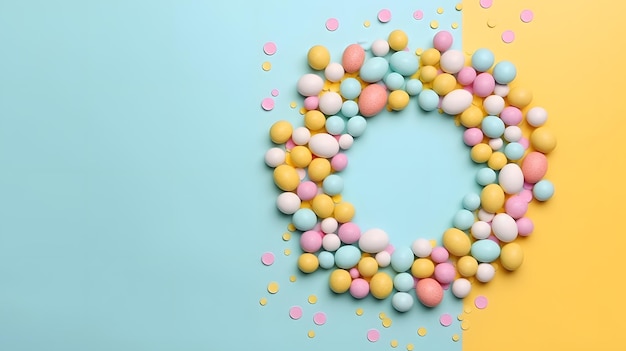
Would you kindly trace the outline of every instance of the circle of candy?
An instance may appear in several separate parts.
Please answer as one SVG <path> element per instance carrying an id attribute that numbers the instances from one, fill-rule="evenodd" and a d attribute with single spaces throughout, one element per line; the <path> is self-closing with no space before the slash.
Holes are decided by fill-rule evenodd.
<path id="1" fill-rule="evenodd" d="M 283 119 L 270 127 L 270 138 L 277 145 L 266 152 L 265 163 L 272 168 L 276 186 L 283 191 L 277 198 L 277 207 L 283 213 L 291 216 L 292 223 L 301 234 L 300 243 L 303 252 L 296 263 L 303 273 L 312 273 L 320 268 L 332 270 L 329 279 L 329 289 L 338 294 L 349 292 L 356 300 L 371 295 L 378 299 L 392 297 L 392 307 L 401 312 L 408 311 L 413 304 L 413 295 L 406 293 L 415 288 L 416 300 L 428 307 L 435 307 L 442 301 L 444 290 L 449 288 L 458 299 L 468 296 L 471 290 L 470 278 L 486 284 L 494 278 L 496 259 L 505 270 L 513 271 L 520 267 L 524 258 L 523 251 L 516 238 L 532 234 L 534 224 L 526 215 L 529 202 L 549 200 L 554 192 L 554 185 L 545 177 L 548 167 L 546 155 L 556 147 L 555 135 L 546 127 L 547 111 L 541 107 L 528 108 L 532 100 L 532 93 L 526 89 L 509 85 L 517 75 L 516 67 L 509 61 L 496 62 L 490 49 L 478 49 L 471 56 L 467 66 L 465 53 L 452 48 L 453 37 L 448 31 L 440 31 L 434 35 L 433 46 L 417 55 L 407 52 L 408 37 L 402 30 L 393 30 L 387 40 L 374 40 L 369 53 L 358 44 L 347 45 L 339 62 L 331 62 L 330 52 L 320 44 L 310 48 L 307 57 L 310 68 L 324 74 L 306 73 L 297 81 L 297 90 L 304 98 L 304 125 L 296 128 Z M 479 194 L 471 193 L 463 198 L 463 207 L 453 217 L 453 225 L 442 234 L 442 246 L 436 246 L 435 241 L 419 237 L 409 246 L 392 248 L 386 231 L 378 228 L 363 230 L 352 220 L 355 214 L 354 206 L 340 197 L 344 182 L 339 173 L 349 165 L 345 152 L 366 129 L 367 120 L 384 110 L 401 111 L 413 96 L 421 109 L 455 116 L 457 123 L 465 127 L 463 139 L 474 162 L 487 165 L 477 173 L 477 182 L 484 187 Z M 525 121 L 532 133 L 526 138 L 520 125 Z M 393 277 L 379 268 L 389 267 L 396 273 Z"/>

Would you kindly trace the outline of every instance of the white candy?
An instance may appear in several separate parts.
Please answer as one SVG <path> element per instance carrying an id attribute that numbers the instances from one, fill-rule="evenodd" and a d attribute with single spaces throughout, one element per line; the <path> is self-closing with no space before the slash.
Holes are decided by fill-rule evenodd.
<path id="1" fill-rule="evenodd" d="M 446 113 L 450 115 L 456 115 L 461 113 L 471 106 L 473 99 L 473 95 L 468 91 L 464 89 L 456 89 L 444 96 L 441 104 L 442 110 Z"/>
<path id="2" fill-rule="evenodd" d="M 342 97 L 338 93 L 330 91 L 323 94 L 319 99 L 319 108 L 321 112 L 328 116 L 334 115 L 338 113 L 341 109 L 343 102 Z"/>
<path id="3" fill-rule="evenodd" d="M 508 126 L 507 128 L 506 126 L 504 133 L 504 137 L 507 141 L 511 142 L 515 142 L 519 141 L 522 137 L 522 131 L 520 127 L 516 126 Z"/>
<path id="4" fill-rule="evenodd" d="M 491 222 L 495 215 L 495 214 L 488 212 L 481 208 L 478 212 L 478 219 L 481 221 L 487 222 Z"/>
<path id="5" fill-rule="evenodd" d="M 454 296 L 461 299 L 466 297 L 467 296 L 468 296 L 471 291 L 471 285 L 470 281 L 464 278 L 457 278 L 452 284 L 452 292 Z"/>
<path id="6" fill-rule="evenodd" d="M 488 223 L 484 221 L 480 220 L 475 222 L 474 223 L 471 228 L 470 231 L 473 237 L 477 239 L 486 239 L 490 236 L 491 232 L 491 225 Z"/>
<path id="7" fill-rule="evenodd" d="M 339 139 L 339 145 L 342 150 L 347 150 L 353 145 L 354 139 L 352 135 L 348 134 L 342 134 Z"/>
<path id="8" fill-rule="evenodd" d="M 296 212 L 300 208 L 301 202 L 300 198 L 295 193 L 291 192 L 282 192 L 277 198 L 276 203 L 278 208 L 282 213 L 287 214 L 292 214 Z"/>
<path id="9" fill-rule="evenodd" d="M 383 251 L 389 244 L 389 239 L 388 234 L 381 229 L 375 228 L 366 231 L 362 234 L 358 242 L 359 247 L 363 252 L 372 253 L 377 253 Z"/>
<path id="10" fill-rule="evenodd" d="M 516 222 L 512 217 L 505 213 L 497 213 L 493 219 L 491 224 L 493 232 L 498 239 L 503 242 L 510 242 L 516 239 L 518 235 L 518 230 Z"/>
<path id="11" fill-rule="evenodd" d="M 309 147 L 312 153 L 320 157 L 329 158 L 337 154 L 339 150 L 339 142 L 332 135 L 325 133 L 319 133 L 312 136 L 309 141 Z"/>
<path id="12" fill-rule="evenodd" d="M 293 142 L 297 145 L 304 145 L 308 143 L 311 136 L 311 134 L 308 128 L 304 127 L 297 127 L 292 133 L 292 138 Z"/>
<path id="13" fill-rule="evenodd" d="M 502 148 L 503 146 L 503 140 L 500 138 L 494 138 L 489 140 L 489 146 L 490 146 L 492 150 L 496 151 Z"/>
<path id="14" fill-rule="evenodd" d="M 391 261 L 391 255 L 386 251 L 381 251 L 375 255 L 375 258 L 379 266 L 380 267 L 384 267 L 382 268 L 389 266 Z"/>
<path id="15" fill-rule="evenodd" d="M 387 41 L 382 39 L 378 39 L 373 42 L 371 46 L 371 50 L 374 56 L 376 56 L 380 57 L 384 56 L 388 53 L 390 48 L 388 43 Z"/>
<path id="16" fill-rule="evenodd" d="M 297 85 L 297 90 L 301 95 L 306 96 L 316 96 L 322 91 L 324 84 L 324 80 L 319 76 L 315 74 L 309 73 L 304 75 L 298 80 Z"/>
<path id="17" fill-rule="evenodd" d="M 322 240 L 322 247 L 327 251 L 333 252 L 337 250 L 341 245 L 341 241 L 337 234 L 331 233 L 325 235 Z"/>
<path id="18" fill-rule="evenodd" d="M 284 163 L 286 154 L 284 150 L 280 148 L 276 147 L 274 147 L 267 150 L 267 151 L 264 158 L 267 165 L 271 167 L 276 167 Z"/>
<path id="19" fill-rule="evenodd" d="M 548 113 L 547 112 L 544 108 L 540 107 L 534 107 L 529 110 L 528 111 L 526 115 L 526 119 L 528 123 L 529 124 L 534 127 L 538 127 L 541 126 L 546 123 L 548 117 Z"/>
<path id="20" fill-rule="evenodd" d="M 505 103 L 504 98 L 498 95 L 491 95 L 487 97 L 486 97 L 483 102 L 483 108 L 484 106 L 486 112 L 490 115 L 499 115 L 503 110 L 505 106 Z"/>
<path id="21" fill-rule="evenodd" d="M 494 278 L 495 274 L 495 268 L 489 263 L 480 263 L 478 266 L 476 274 L 476 279 L 482 283 L 486 283 L 490 281 Z"/>
<path id="22" fill-rule="evenodd" d="M 457 50 L 448 50 L 441 55 L 440 62 L 441 69 L 445 72 L 452 74 L 458 73 L 465 65 L 465 55 L 461 51 Z"/>
<path id="23" fill-rule="evenodd" d="M 513 163 L 509 163 L 500 170 L 498 178 L 498 182 L 506 194 L 517 194 L 523 190 L 524 178 L 523 173 L 521 169 L 517 164 Z"/>
<path id="24" fill-rule="evenodd" d="M 411 248 L 413 252 L 416 257 L 424 258 L 429 256 L 430 255 L 432 251 L 432 247 L 429 240 L 422 238 L 417 238 L 412 244 Z"/>
<path id="25" fill-rule="evenodd" d="M 494 88 L 494 94 L 502 97 L 506 97 L 508 94 L 510 90 L 510 88 L 508 85 L 496 84 Z"/>
<path id="26" fill-rule="evenodd" d="M 335 233 L 338 227 L 338 223 L 336 219 L 332 217 L 330 217 L 323 219 L 320 224 L 322 232 L 327 234 L 330 233 Z"/>
<path id="27" fill-rule="evenodd" d="M 328 64 L 324 71 L 326 79 L 327 79 L 331 82 L 336 82 L 340 81 L 343 77 L 345 72 L 343 67 L 341 64 L 334 62 Z"/>

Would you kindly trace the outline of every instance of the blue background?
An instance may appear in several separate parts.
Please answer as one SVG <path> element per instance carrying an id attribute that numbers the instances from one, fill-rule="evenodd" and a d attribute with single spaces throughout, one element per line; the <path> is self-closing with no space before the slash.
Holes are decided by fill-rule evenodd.
<path id="1" fill-rule="evenodd" d="M 335 2 L 161 1 L 29 1 L 4 2 L 0 7 L 0 350 L 137 350 L 322 349 L 339 349 L 347 345 L 367 349 L 389 349 L 389 340 L 442 349 L 461 349 L 461 343 L 451 343 L 450 335 L 461 332 L 457 321 L 447 329 L 437 325 L 440 313 L 458 315 L 462 304 L 450 296 L 434 311 L 418 307 L 403 316 L 393 311 L 388 302 L 368 298 L 357 302 L 349 296 L 332 296 L 327 287 L 327 271 L 305 276 L 296 272 L 297 235 L 287 243 L 280 239 L 290 220 L 274 208 L 277 191 L 262 156 L 271 145 L 267 132 L 272 123 L 283 118 L 302 125 L 295 83 L 300 74 L 309 73 L 305 60 L 307 48 L 318 43 L 327 46 L 336 60 L 346 45 L 360 40 L 365 45 L 399 27 L 409 33 L 411 49 L 429 47 L 434 31 L 427 24 L 437 18 L 442 29 L 461 22 L 461 13 L 454 10 L 455 1 L 425 2 Z M 350 151 L 344 198 L 357 206 L 356 222 L 363 228 L 382 227 L 391 235 L 393 245 L 409 245 L 416 237 L 439 238 L 468 191 L 477 190 L 462 133 L 449 116 L 421 113 L 413 100 L 404 112 L 376 116 Z M 274 111 L 263 111 L 259 104 L 275 88 L 280 90 Z M 393 20 L 385 25 L 376 21 L 376 14 L 383 6 L 392 10 Z M 291 305 L 302 305 L 306 316 L 295 322 L 286 315 Z M 276 253 L 276 263 L 268 268 L 260 264 L 260 255 L 267 250 Z M 276 41 L 279 51 L 270 58 L 261 51 L 265 41 Z M 372 327 L 382 331 L 379 343 L 368 343 L 364 334 Z M 315 327 L 310 318 L 315 311 L 326 312 L 328 323 Z M 389 330 L 382 327 L 377 314 L 384 310 L 395 322 Z M 333 33 L 323 26 L 329 17 L 339 18 L 340 28 Z M 276 280 L 282 288 L 277 295 L 267 294 L 266 285 Z M 309 294 L 317 294 L 320 302 L 312 306 L 305 301 Z M 411 16 L 416 9 L 424 11 L 425 20 L 417 21 Z M 418 338 L 416 328 L 428 327 L 428 337 Z M 269 73 L 260 68 L 265 60 L 273 64 Z M 353 314 L 357 306 L 365 309 L 362 318 Z M 454 47 L 461 48 L 459 26 Z M 262 296 L 269 299 L 266 307 L 257 303 Z M 317 335 L 311 340 L 305 335 L 311 328 Z M 446 9 L 443 15 L 436 14 L 436 5 Z M 287 280 L 294 273 L 299 278 L 295 284 Z M 294 252 L 288 257 L 281 253 L 286 247 Z"/>

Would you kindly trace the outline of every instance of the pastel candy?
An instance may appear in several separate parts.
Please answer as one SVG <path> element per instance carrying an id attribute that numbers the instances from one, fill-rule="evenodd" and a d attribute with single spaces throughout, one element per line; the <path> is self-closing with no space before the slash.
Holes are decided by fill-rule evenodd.
<path id="1" fill-rule="evenodd" d="M 311 149 L 312 153 L 320 157 L 329 158 L 337 154 L 339 150 L 339 144 L 336 138 L 329 134 L 325 133 L 319 133 L 312 136 L 309 141 L 309 148 Z"/>
<path id="2" fill-rule="evenodd" d="M 386 105 L 388 96 L 387 95 L 387 91 L 385 87 L 381 85 L 376 84 L 372 84 L 363 89 L 360 95 L 358 103 L 359 110 L 362 116 L 366 117 L 370 117 L 374 116 L 384 109 Z"/>
<path id="3" fill-rule="evenodd" d="M 351 44 L 344 50 L 342 58 L 342 65 L 346 73 L 353 73 L 359 71 L 365 59 L 365 52 L 363 48 L 358 44 Z"/>
<path id="4" fill-rule="evenodd" d="M 435 279 L 429 278 L 420 279 L 416 285 L 416 293 L 419 301 L 424 305 L 428 307 L 435 307 L 442 301 L 443 297 L 443 289 L 440 284 Z"/>
<path id="5" fill-rule="evenodd" d="M 358 243 L 359 247 L 363 252 L 372 253 L 377 253 L 384 250 L 389 244 L 389 237 L 387 233 L 381 229 L 374 228 L 368 230 L 363 233 L 359 239 Z"/>
<path id="6" fill-rule="evenodd" d="M 521 169 L 523 173 L 525 181 L 532 184 L 536 183 L 542 179 L 545 175 L 547 171 L 548 165 L 547 159 L 544 154 L 539 152 L 533 151 L 528 154 L 524 159 L 522 163 Z"/>
<path id="7" fill-rule="evenodd" d="M 473 95 L 468 91 L 464 89 L 456 89 L 444 96 L 441 105 L 442 110 L 446 113 L 450 115 L 456 115 L 461 113 L 471 106 L 473 99 Z"/>
<path id="8" fill-rule="evenodd" d="M 498 239 L 503 242 L 510 242 L 516 239 L 518 234 L 518 230 L 516 221 L 512 217 L 505 213 L 498 213 L 493 219 L 491 224 L 493 232 Z"/>
<path id="9" fill-rule="evenodd" d="M 523 190 L 524 176 L 521 168 L 517 164 L 513 163 L 509 163 L 500 170 L 498 177 L 498 181 L 505 193 L 510 194 L 516 194 Z"/>

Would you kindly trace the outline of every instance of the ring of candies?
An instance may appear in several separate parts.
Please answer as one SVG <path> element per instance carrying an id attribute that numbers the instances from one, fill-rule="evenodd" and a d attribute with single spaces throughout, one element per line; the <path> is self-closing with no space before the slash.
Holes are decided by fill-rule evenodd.
<path id="1" fill-rule="evenodd" d="M 433 308 L 441 302 L 447 288 L 458 298 L 467 297 L 475 280 L 486 284 L 494 278 L 496 260 L 506 271 L 515 271 L 523 263 L 523 250 L 516 238 L 532 234 L 534 224 L 526 215 L 530 201 L 546 201 L 554 195 L 554 186 L 545 176 L 548 169 L 547 155 L 557 146 L 555 136 L 545 125 L 548 115 L 543 107 L 530 107 L 532 93 L 527 89 L 509 86 L 518 73 L 516 67 L 509 61 L 495 62 L 494 54 L 487 48 L 478 49 L 469 57 L 459 50 L 452 49 L 453 37 L 447 30 L 436 33 L 433 38 L 433 48 L 414 53 L 407 51 L 408 37 L 402 30 L 393 30 L 386 39 L 375 40 L 366 51 L 360 44 L 348 45 L 343 52 L 340 63 L 331 61 L 329 50 L 319 45 L 311 47 L 307 56 L 309 66 L 318 73 L 306 73 L 297 81 L 297 90 L 304 98 L 304 126 L 295 128 L 287 121 L 278 121 L 269 128 L 270 139 L 277 145 L 266 152 L 264 162 L 273 169 L 273 181 L 282 192 L 277 197 L 277 209 L 291 217 L 292 224 L 301 232 L 300 245 L 303 251 L 296 263 L 303 273 L 312 273 L 321 268 L 331 270 L 328 287 L 337 294 L 349 292 L 357 300 L 370 295 L 378 299 L 391 298 L 392 307 L 401 312 L 409 311 L 414 304 L 414 294 L 422 305 Z M 365 130 L 368 120 L 384 110 L 402 111 L 413 96 L 423 111 L 437 111 L 453 116 L 465 129 L 463 139 L 474 162 L 486 165 L 476 174 L 476 181 L 483 187 L 480 194 L 470 193 L 463 198 L 462 207 L 453 217 L 453 226 L 443 232 L 441 247 L 433 240 L 418 237 L 409 247 L 391 247 L 388 233 L 379 228 L 363 230 L 354 222 L 355 206 L 341 198 L 344 183 L 340 173 L 349 165 L 345 152 Z M 392 275 L 380 268 L 392 267 Z"/>

